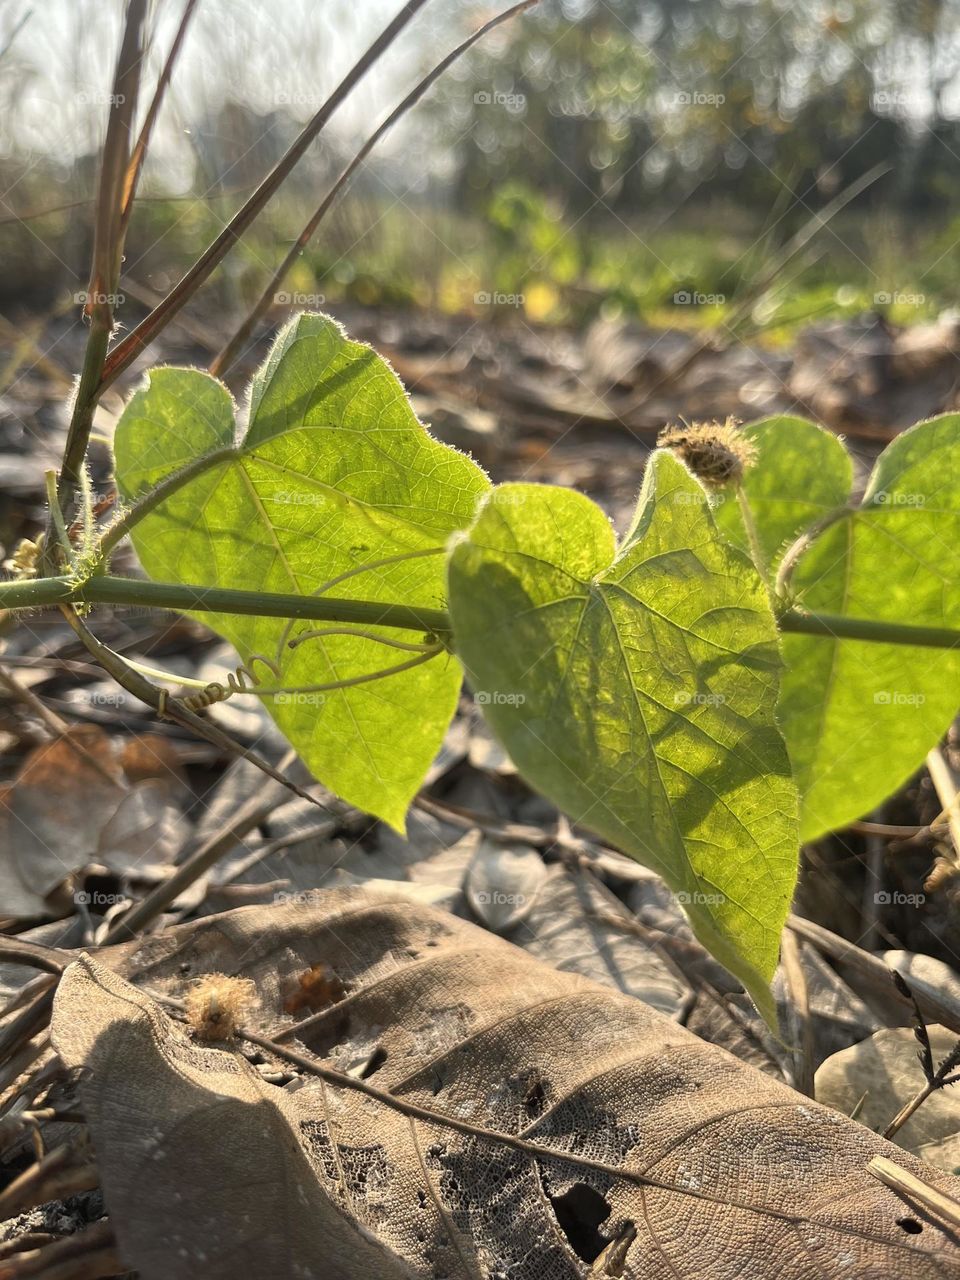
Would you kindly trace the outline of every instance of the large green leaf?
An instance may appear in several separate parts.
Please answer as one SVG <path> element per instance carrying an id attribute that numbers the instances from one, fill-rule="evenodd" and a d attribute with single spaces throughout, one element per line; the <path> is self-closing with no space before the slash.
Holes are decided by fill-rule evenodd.
<path id="1" fill-rule="evenodd" d="M 398 379 L 372 348 L 348 340 L 336 323 L 321 315 L 302 315 L 285 327 L 251 389 L 249 423 L 238 437 L 230 395 L 215 379 L 193 369 L 157 369 L 124 410 L 115 441 L 118 486 L 124 498 L 135 501 L 165 476 L 205 454 L 220 450 L 217 462 L 174 492 L 135 527 L 133 540 L 144 568 L 156 580 L 309 595 L 338 574 L 382 558 L 443 546 L 451 532 L 467 526 L 489 482 L 467 457 L 431 438 L 417 420 Z M 437 749 L 455 706 L 461 675 L 458 664 L 444 654 L 412 670 L 347 690 L 267 698 L 268 709 L 318 778 L 347 800 L 402 829 L 406 810 Z M 341 680 L 392 666 L 411 656 L 356 635 L 309 640 L 293 651 L 283 645 L 284 620 L 205 614 L 203 619 L 231 641 L 246 662 L 254 652 L 280 658 L 282 685 L 295 687 Z M 402 560 L 347 579 L 334 588 L 335 595 L 432 607 L 443 606 L 443 555 Z M 416 642 L 422 635 L 374 628 L 385 637 Z M 294 636 L 311 624 L 298 623 Z"/>
<path id="2" fill-rule="evenodd" d="M 809 840 L 866 814 L 911 776 L 945 731 L 960 705 L 960 651 L 786 634 L 783 646 L 786 665 L 779 711 L 802 795 L 802 834 Z M 810 611 L 935 626 L 960 626 L 960 415 L 947 415 L 921 424 L 897 437 L 878 460 L 861 503 L 844 519 L 817 538 L 800 561 L 792 582 L 800 603 Z M 778 429 L 776 419 L 746 429 L 758 446 L 758 458 L 744 485 L 765 548 L 779 548 L 827 510 L 852 501 L 849 482 L 850 464 L 842 445 L 813 424 L 795 420 Z M 721 524 L 739 542 L 733 503 L 720 513 Z"/>
<path id="3" fill-rule="evenodd" d="M 769 982 L 798 867 L 797 797 L 784 744 L 774 719 L 780 665 L 775 626 L 763 585 L 750 560 L 718 535 L 704 491 L 683 465 L 667 453 L 651 458 L 632 528 L 618 549 L 607 518 L 591 501 L 573 491 L 538 485 L 506 485 L 492 491 L 472 528 L 450 554 L 448 595 L 456 646 L 486 717 L 524 775 L 572 816 L 663 875 L 685 907 L 702 942 L 743 981 L 769 1017 Z"/>

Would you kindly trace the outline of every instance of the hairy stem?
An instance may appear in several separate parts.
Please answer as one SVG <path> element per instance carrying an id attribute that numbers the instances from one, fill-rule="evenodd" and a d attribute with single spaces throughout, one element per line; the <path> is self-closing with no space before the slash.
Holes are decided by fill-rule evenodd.
<path id="1" fill-rule="evenodd" d="M 801 558 L 819 536 L 835 524 L 854 515 L 858 511 L 856 507 L 845 505 L 829 511 L 801 534 L 788 549 L 781 560 L 776 577 L 775 586 L 776 595 L 782 600 L 788 599 L 792 576 Z"/>

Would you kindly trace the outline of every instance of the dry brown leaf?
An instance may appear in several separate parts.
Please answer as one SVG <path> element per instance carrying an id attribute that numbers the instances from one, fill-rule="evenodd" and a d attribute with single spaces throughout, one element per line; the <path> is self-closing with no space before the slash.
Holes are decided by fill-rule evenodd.
<path id="1" fill-rule="evenodd" d="M 0 913 L 16 917 L 49 914 L 48 896 L 72 874 L 95 862 L 117 875 L 136 875 L 147 880 L 161 877 L 187 833 L 181 818 L 170 806 L 168 786 L 156 778 L 130 785 L 121 768 L 113 740 L 97 726 L 72 727 L 64 735 L 33 750 L 0 804 Z"/>
<path id="2" fill-rule="evenodd" d="M 316 907 L 249 907 L 100 954 L 117 972 L 85 959 L 68 968 L 57 997 L 52 1034 L 67 1065 L 84 1068 L 81 1089 L 122 1259 L 149 1280 L 252 1275 L 354 1280 L 408 1273 L 427 1280 L 510 1276 L 511 1280 L 565 1280 L 607 1273 L 633 1280 L 780 1280 L 920 1280 L 960 1276 L 958 1234 L 870 1177 L 865 1166 L 882 1153 L 954 1198 L 960 1183 L 693 1036 L 638 1001 L 576 975 L 556 972 L 496 936 L 445 913 L 352 890 L 330 891 Z M 199 974 L 215 971 L 249 977 L 257 989 L 250 1025 L 274 1038 L 297 1020 L 283 1012 L 284 991 L 307 969 L 322 963 L 342 982 L 345 995 L 284 1042 L 331 1068 L 354 1072 L 352 1088 L 306 1074 L 296 1090 L 269 1085 L 235 1050 L 192 1045 L 147 996 L 120 978 L 178 997 Z"/>

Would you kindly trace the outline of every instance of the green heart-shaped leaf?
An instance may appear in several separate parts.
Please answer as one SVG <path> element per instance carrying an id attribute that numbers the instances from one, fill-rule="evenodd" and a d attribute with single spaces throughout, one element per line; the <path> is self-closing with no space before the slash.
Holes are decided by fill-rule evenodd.
<path id="1" fill-rule="evenodd" d="M 251 388 L 249 425 L 238 439 L 231 397 L 219 381 L 192 369 L 157 369 L 128 404 L 118 426 L 115 445 L 118 486 L 125 499 L 136 500 L 171 473 L 210 453 L 212 463 L 165 499 L 134 528 L 133 540 L 144 569 L 157 580 L 272 592 L 310 594 L 339 574 L 393 556 L 438 550 L 374 568 L 337 584 L 337 595 L 436 608 L 444 603 L 443 547 L 450 533 L 467 525 L 490 482 L 470 459 L 431 438 L 416 418 L 401 385 L 386 363 L 370 347 L 349 341 L 336 323 L 321 315 L 301 315 L 284 328 Z M 411 670 L 337 692 L 281 695 L 265 700 L 275 719 L 317 777 L 345 799 L 402 829 L 407 807 L 432 760 L 454 709 L 462 675 L 456 662 L 442 654 Z M 234 644 L 246 663 L 257 652 L 279 661 L 280 679 L 265 681 L 295 688 L 347 679 L 398 664 L 411 656 L 354 634 L 307 640 L 292 652 L 285 644 L 287 623 L 277 619 L 204 614 L 202 618 Z M 373 633 L 406 643 L 422 640 L 418 634 L 375 627 Z M 312 625 L 298 622 L 291 634 L 302 634 Z"/>
<path id="2" fill-rule="evenodd" d="M 768 987 L 797 873 L 797 799 L 784 742 L 773 718 L 780 670 L 776 629 L 763 584 L 749 559 L 719 536 L 701 485 L 669 454 L 655 453 L 649 463 L 632 528 L 618 549 L 604 513 L 581 494 L 550 486 L 506 485 L 492 491 L 469 532 L 453 549 L 449 565 L 449 603 L 458 653 L 490 724 L 524 776 L 568 813 L 662 875 L 678 894 L 703 944 L 742 979 L 769 1019 L 772 1015 Z"/>
<path id="3" fill-rule="evenodd" d="M 784 673 L 779 712 L 802 796 L 802 835 L 807 841 L 863 816 L 906 781 L 947 729 L 960 703 L 960 651 L 788 634 L 783 637 Z M 897 437 L 878 459 L 862 501 L 849 515 L 817 537 L 799 561 L 791 583 L 801 605 L 813 612 L 939 627 L 960 625 L 960 415 L 945 415 L 918 425 Z M 814 520 L 851 501 L 851 463 L 841 443 L 815 424 L 796 419 L 771 419 L 743 429 L 757 446 L 758 456 L 743 485 L 773 571 L 786 547 Z M 728 500 L 717 515 L 722 528 L 742 546 L 743 532 L 735 502 Z"/>

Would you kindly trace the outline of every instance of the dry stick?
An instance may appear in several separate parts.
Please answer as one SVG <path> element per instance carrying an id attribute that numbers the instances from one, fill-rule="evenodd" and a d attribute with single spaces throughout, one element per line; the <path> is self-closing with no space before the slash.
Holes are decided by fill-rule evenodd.
<path id="1" fill-rule="evenodd" d="M 0 1261 L 0 1280 L 94 1280 L 128 1273 L 128 1269 L 118 1256 L 112 1226 L 104 1219 L 80 1231 L 34 1250 L 16 1253 Z"/>
<path id="2" fill-rule="evenodd" d="M 927 754 L 926 765 L 942 808 L 941 817 L 937 819 L 935 825 L 945 820 L 954 846 L 955 860 L 960 857 L 960 785 L 948 762 L 939 748 L 935 748 Z"/>
<path id="3" fill-rule="evenodd" d="M 151 102 L 128 164 L 123 186 L 121 205 L 120 228 L 121 243 L 125 236 L 132 212 L 140 177 L 154 127 L 190 22 L 198 0 L 187 0 L 182 18 L 172 44 L 166 61 L 157 82 Z"/>
<path id="4" fill-rule="evenodd" d="M 210 373 L 221 378 L 233 364 L 261 317 L 267 312 L 284 277 L 312 238 L 318 226 L 361 164 L 381 139 L 423 96 L 452 64 L 490 31 L 536 4 L 539 0 L 522 0 L 512 7 L 488 21 L 442 59 L 413 89 L 370 136 L 340 175 L 314 214 L 308 221 L 248 316 L 209 366 Z"/>
<path id="5" fill-rule="evenodd" d="M 867 1165 L 868 1172 L 890 1188 L 921 1203 L 925 1208 L 952 1223 L 955 1227 L 960 1227 L 960 1203 L 925 1182 L 886 1157 L 874 1156 Z"/>
<path id="6" fill-rule="evenodd" d="M 814 1044 L 808 985 L 802 962 L 801 945 L 796 935 L 789 930 L 783 932 L 781 955 L 786 986 L 790 996 L 790 1008 L 796 1031 L 796 1046 L 793 1053 L 795 1068 L 795 1087 L 809 1097 L 815 1098 L 814 1077 Z"/>
<path id="7" fill-rule="evenodd" d="M 106 360 L 97 393 L 106 389 L 156 337 L 165 326 L 196 292 L 252 223 L 284 181 L 337 109 L 352 90 L 428 0 L 409 0 L 400 12 L 376 39 L 322 105 L 284 155 L 228 224 L 163 300 L 140 324 L 117 345 Z"/>
<path id="8" fill-rule="evenodd" d="M 147 0 L 130 0 L 114 81 L 112 100 L 102 158 L 95 229 L 93 263 L 86 309 L 91 325 L 65 446 L 58 484 L 60 509 L 67 509 L 77 489 L 96 407 L 102 390 L 100 386 L 113 326 L 113 303 L 119 281 L 123 243 L 121 217 L 124 184 L 129 162 L 131 132 L 136 112 L 143 53 L 142 40 Z M 53 566 L 53 519 L 48 524 L 45 561 L 48 572 Z"/>
<path id="9" fill-rule="evenodd" d="M 874 989 L 885 994 L 889 993 L 891 985 L 891 971 L 884 961 L 815 922 L 790 914 L 787 924 L 792 931 L 812 944 L 820 951 L 834 960 L 846 964 L 869 983 Z M 935 993 L 931 990 L 919 987 L 913 990 L 914 998 L 927 1020 L 939 1023 L 960 1034 L 960 1002 L 945 992 Z"/>
<path id="10" fill-rule="evenodd" d="M 0 1221 L 4 1221 L 39 1205 L 95 1189 L 99 1184 L 99 1172 L 93 1164 L 79 1164 L 76 1150 L 65 1144 L 55 1148 L 12 1181 L 0 1195 Z"/>

